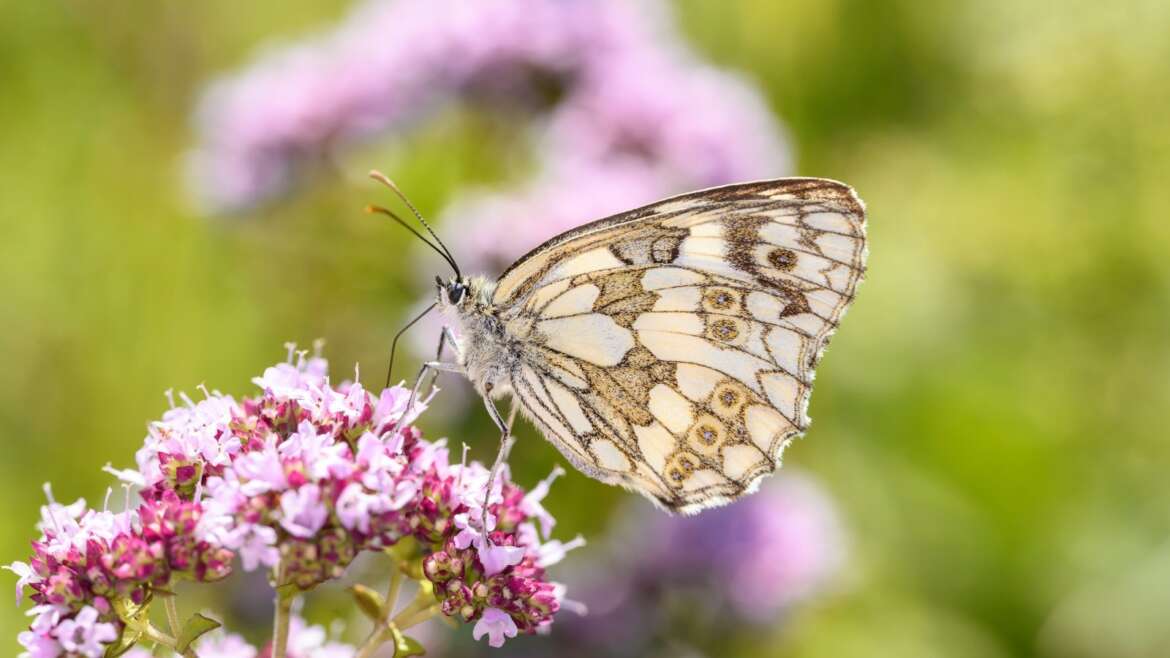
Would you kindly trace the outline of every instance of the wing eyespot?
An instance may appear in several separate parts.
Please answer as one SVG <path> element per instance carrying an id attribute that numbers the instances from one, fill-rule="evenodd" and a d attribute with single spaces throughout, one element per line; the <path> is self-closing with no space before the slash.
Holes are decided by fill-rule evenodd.
<path id="1" fill-rule="evenodd" d="M 711 312 L 717 312 L 733 314 L 740 314 L 742 307 L 742 296 L 736 291 L 730 288 L 722 287 L 709 287 L 704 292 L 702 300 L 704 310 Z"/>
<path id="2" fill-rule="evenodd" d="M 796 266 L 798 257 L 795 251 L 787 248 L 777 248 L 770 251 L 767 256 L 768 263 L 777 269 L 786 272 L 792 271 Z"/>
<path id="3" fill-rule="evenodd" d="M 692 425 L 687 432 L 687 445 L 692 451 L 710 458 L 716 458 L 722 445 L 727 441 L 727 429 L 723 422 L 711 415 L 705 414 L 700 416 Z"/>

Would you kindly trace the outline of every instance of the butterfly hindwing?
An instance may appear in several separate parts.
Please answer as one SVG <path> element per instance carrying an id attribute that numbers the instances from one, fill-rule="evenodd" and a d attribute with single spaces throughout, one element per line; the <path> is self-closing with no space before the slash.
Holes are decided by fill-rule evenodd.
<path id="1" fill-rule="evenodd" d="M 776 470 L 785 443 L 808 426 L 806 409 L 817 359 L 853 296 L 865 263 L 864 209 L 849 187 L 822 179 L 787 179 L 730 186 L 684 195 L 588 225 L 553 239 L 516 263 L 499 281 L 492 300 L 501 320 L 527 335 L 511 385 L 525 412 L 574 465 L 588 475 L 641 492 L 669 509 L 690 512 L 728 502 L 754 489 L 761 477 Z"/>

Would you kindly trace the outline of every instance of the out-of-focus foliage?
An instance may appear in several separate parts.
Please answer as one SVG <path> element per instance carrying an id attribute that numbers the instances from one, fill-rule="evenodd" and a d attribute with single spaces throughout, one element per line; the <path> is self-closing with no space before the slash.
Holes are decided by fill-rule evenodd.
<path id="1" fill-rule="evenodd" d="M 790 449 L 787 460 L 824 481 L 844 512 L 851 561 L 836 588 L 760 634 L 721 638 L 726 656 L 1154 657 L 1170 653 L 1164 610 L 1170 609 L 1170 445 L 1163 415 L 1170 406 L 1170 201 L 1164 186 L 1170 166 L 1170 39 L 1170 8 L 1160 1 L 931 3 L 926 0 L 720 3 L 686 0 L 677 7 L 683 31 L 705 57 L 755 78 L 791 134 L 799 174 L 837 177 L 856 186 L 870 207 L 871 273 L 820 370 L 810 435 Z M 286 201 L 240 218 L 210 220 L 191 211 L 181 179 L 181 155 L 190 145 L 189 111 L 204 81 L 246 62 L 256 47 L 275 37 L 297 37 L 337 18 L 341 9 L 324 2 L 103 3 L 65 0 L 59 3 L 9 3 L 0 26 L 0 223 L 0 348 L 5 374 L 0 380 L 0 562 L 25 558 L 43 480 L 54 480 L 59 499 L 98 498 L 110 480 L 97 470 L 106 460 L 125 465 L 171 385 L 192 390 L 200 381 L 241 394 L 254 370 L 280 356 L 283 341 L 326 337 L 334 365 L 360 361 L 367 384 L 378 384 L 390 337 L 420 293 L 409 236 L 359 213 L 363 204 L 384 195 L 359 175 L 373 165 L 390 172 L 424 211 L 434 214 L 461 186 L 522 179 L 525 155 L 497 117 L 444 109 L 405 141 L 379 142 L 352 159 L 353 170 L 319 178 Z M 571 473 L 547 501 L 566 535 L 600 533 L 610 506 L 628 495 Z M 519 477 L 535 482 L 559 456 L 528 430 L 512 454 Z M 428 432 L 470 438 L 476 458 L 489 458 L 493 436 L 479 410 Z M 11 639 L 26 622 L 10 607 L 0 607 L 0 637 Z"/>

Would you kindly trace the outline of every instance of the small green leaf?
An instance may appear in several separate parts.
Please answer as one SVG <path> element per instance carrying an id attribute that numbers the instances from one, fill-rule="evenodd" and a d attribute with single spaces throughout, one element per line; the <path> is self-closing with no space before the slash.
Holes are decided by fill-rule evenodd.
<path id="1" fill-rule="evenodd" d="M 424 647 L 417 640 L 405 635 L 396 627 L 392 625 L 390 629 L 392 633 L 395 645 L 395 658 L 408 658 L 414 656 L 423 656 L 426 652 Z"/>
<path id="2" fill-rule="evenodd" d="M 186 621 L 177 639 L 177 645 L 176 649 L 181 653 L 187 650 L 189 646 L 204 634 L 220 627 L 221 623 L 215 620 L 199 614 L 196 614 Z"/>
<path id="3" fill-rule="evenodd" d="M 380 594 L 373 590 L 360 584 L 355 584 L 350 589 L 358 606 L 364 614 L 372 620 L 376 622 L 386 617 L 386 604 L 384 599 Z"/>

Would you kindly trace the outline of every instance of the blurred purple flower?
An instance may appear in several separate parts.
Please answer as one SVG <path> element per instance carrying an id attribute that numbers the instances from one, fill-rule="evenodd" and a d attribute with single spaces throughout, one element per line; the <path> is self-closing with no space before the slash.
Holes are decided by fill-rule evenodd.
<path id="1" fill-rule="evenodd" d="M 843 537 L 835 509 L 826 493 L 809 478 L 786 472 L 764 486 L 759 493 L 729 506 L 707 512 L 701 516 L 666 518 L 658 516 L 639 522 L 648 541 L 645 554 L 655 557 L 646 565 L 648 578 L 667 580 L 694 580 L 697 575 L 715 584 L 737 615 L 751 622 L 765 622 L 773 619 L 786 606 L 812 593 L 838 569 L 843 557 Z"/>
<path id="2" fill-rule="evenodd" d="M 812 479 L 787 470 L 764 484 L 760 491 L 733 504 L 692 517 L 668 517 L 638 501 L 616 520 L 609 531 L 608 552 L 594 552 L 594 561 L 583 564 L 568 581 L 589 609 L 589 616 L 567 618 L 554 641 L 574 645 L 582 642 L 588 649 L 571 655 L 589 655 L 590 651 L 612 655 L 646 655 L 668 642 L 688 642 L 688 631 L 702 638 L 702 628 L 715 628 L 722 637 L 736 626 L 775 623 L 791 606 L 815 594 L 837 573 L 844 559 L 844 536 L 836 511 L 827 494 Z"/>
<path id="3" fill-rule="evenodd" d="M 336 28 L 300 43 L 268 50 L 244 70 L 213 83 L 202 98 L 195 119 L 199 142 L 187 160 L 196 195 L 209 209 L 223 211 L 245 208 L 283 192 L 304 165 L 336 156 L 336 147 L 405 127 L 439 103 L 460 100 L 488 104 L 529 105 L 540 111 L 550 81 L 559 92 L 545 122 L 531 122 L 538 129 L 538 160 L 544 170 L 555 172 L 546 183 L 560 187 L 577 180 L 580 161 L 600 170 L 622 165 L 631 182 L 612 181 L 603 198 L 618 196 L 598 208 L 580 208 L 563 222 L 566 226 L 676 190 L 783 173 L 789 164 L 779 130 L 758 93 L 738 78 L 700 63 L 679 38 L 665 5 L 657 0 L 577 2 L 554 0 L 507 0 L 473 4 L 456 0 L 370 0 L 361 4 Z M 530 191 L 522 196 L 542 203 L 519 217 L 555 228 L 544 216 L 551 206 Z M 592 198 L 582 192 L 569 201 Z"/>

